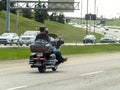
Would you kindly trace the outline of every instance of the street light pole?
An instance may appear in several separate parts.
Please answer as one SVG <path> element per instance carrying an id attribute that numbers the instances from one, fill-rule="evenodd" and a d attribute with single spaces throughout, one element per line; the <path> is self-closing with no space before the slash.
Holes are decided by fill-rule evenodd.
<path id="1" fill-rule="evenodd" d="M 83 0 L 81 0 L 81 25 L 83 23 L 82 20 L 82 14 L 83 4 Z"/>
<path id="2" fill-rule="evenodd" d="M 7 7 L 6 14 L 6 32 L 9 33 L 10 31 L 10 2 L 11 1 L 7 0 L 7 4 L 6 9 Z"/>
<path id="3" fill-rule="evenodd" d="M 19 12 L 17 8 L 17 12 L 16 23 L 16 32 L 18 35 L 19 25 L 19 18 L 18 20 L 19 16 L 18 18 L 19 14 Z M 18 4 L 17 2 L 17 6 L 18 8 Z"/>
<path id="4" fill-rule="evenodd" d="M 88 20 L 86 18 L 86 36 L 88 33 Z M 86 11 L 87 14 L 85 15 L 88 15 L 88 5 L 89 1 L 87 0 L 87 13 Z"/>
<path id="5" fill-rule="evenodd" d="M 96 0 L 94 0 L 94 15 L 96 15 L 96 4 Z M 95 32 L 95 23 L 96 23 L 94 19 L 94 34 Z M 96 16 L 96 17 L 97 17 L 98 16 Z"/>

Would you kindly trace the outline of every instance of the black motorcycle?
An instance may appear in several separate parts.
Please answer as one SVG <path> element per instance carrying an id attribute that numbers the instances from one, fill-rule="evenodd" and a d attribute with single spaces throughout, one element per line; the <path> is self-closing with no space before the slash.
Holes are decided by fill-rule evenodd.
<path id="1" fill-rule="evenodd" d="M 52 71 L 56 71 L 58 67 L 57 63 L 58 61 L 56 58 L 56 57 L 51 48 L 53 44 L 54 45 L 55 45 L 56 48 L 58 48 L 65 42 L 63 40 L 59 40 L 58 43 L 54 44 L 52 42 L 52 44 L 44 40 L 38 39 L 40 40 L 35 41 L 32 45 L 31 43 L 30 49 L 32 53 L 30 56 L 29 64 L 31 65 L 31 68 L 38 68 L 38 70 L 40 73 L 44 73 L 46 70 L 47 69 L 52 69 Z"/>

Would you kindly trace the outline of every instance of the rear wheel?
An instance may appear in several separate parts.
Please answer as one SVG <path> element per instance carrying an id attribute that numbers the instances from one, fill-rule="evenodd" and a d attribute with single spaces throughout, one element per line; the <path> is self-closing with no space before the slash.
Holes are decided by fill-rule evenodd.
<path id="1" fill-rule="evenodd" d="M 29 46 L 29 44 L 26 44 L 26 46 Z"/>
<path id="2" fill-rule="evenodd" d="M 20 43 L 19 45 L 22 46 L 24 44 Z"/>
<path id="3" fill-rule="evenodd" d="M 46 67 L 44 66 L 40 66 L 39 68 L 38 66 L 38 70 L 40 73 L 44 73 L 46 71 Z"/>
<path id="4" fill-rule="evenodd" d="M 52 71 L 56 71 L 58 67 L 57 64 L 56 66 L 52 68 Z"/>

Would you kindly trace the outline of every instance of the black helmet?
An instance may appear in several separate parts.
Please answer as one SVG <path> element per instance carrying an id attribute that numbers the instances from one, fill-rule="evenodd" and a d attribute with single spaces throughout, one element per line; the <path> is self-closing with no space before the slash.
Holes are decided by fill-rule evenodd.
<path id="1" fill-rule="evenodd" d="M 42 26 L 39 28 L 40 32 L 44 32 L 45 30 L 45 28 L 46 27 Z"/>

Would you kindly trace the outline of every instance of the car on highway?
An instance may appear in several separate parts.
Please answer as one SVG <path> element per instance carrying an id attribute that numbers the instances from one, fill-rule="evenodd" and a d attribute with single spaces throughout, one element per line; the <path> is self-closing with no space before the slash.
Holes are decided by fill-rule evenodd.
<path id="1" fill-rule="evenodd" d="M 83 43 L 96 43 L 96 37 L 93 35 L 86 35 L 83 39 Z"/>
<path id="2" fill-rule="evenodd" d="M 15 44 L 18 45 L 19 43 L 19 36 L 15 33 L 3 33 L 0 37 L 0 44 L 4 44 L 5 45 L 10 44 L 11 45 Z"/>
<path id="3" fill-rule="evenodd" d="M 109 31 L 109 28 L 108 27 L 104 27 L 105 31 Z"/>
<path id="4" fill-rule="evenodd" d="M 24 34 L 21 35 L 19 41 L 19 45 L 22 46 L 24 44 L 28 46 L 28 45 L 32 44 L 35 40 L 36 36 L 39 32 L 39 31 L 32 30 L 30 31 L 25 31 Z"/>
<path id="5" fill-rule="evenodd" d="M 100 39 L 100 43 L 116 43 L 120 41 L 118 38 L 113 35 L 106 35 Z"/>

